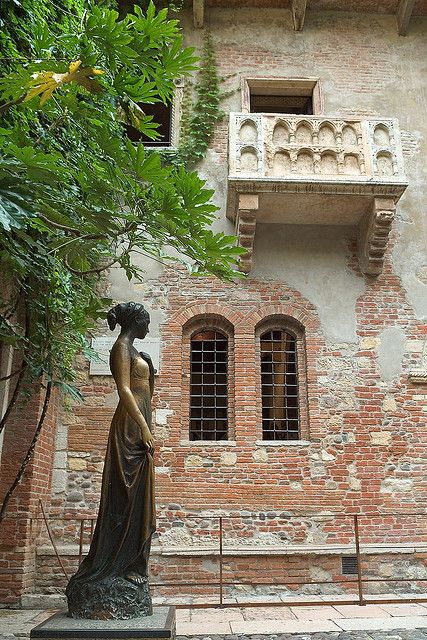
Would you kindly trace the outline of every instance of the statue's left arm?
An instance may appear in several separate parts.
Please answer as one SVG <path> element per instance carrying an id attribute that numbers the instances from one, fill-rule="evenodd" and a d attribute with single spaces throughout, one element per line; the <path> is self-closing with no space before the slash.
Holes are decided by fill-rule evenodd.
<path id="1" fill-rule="evenodd" d="M 140 352 L 141 357 L 146 361 L 149 367 L 149 376 L 150 394 L 151 398 L 153 397 L 154 389 L 154 383 L 155 371 L 153 363 L 151 357 L 148 353 L 144 352 Z"/>

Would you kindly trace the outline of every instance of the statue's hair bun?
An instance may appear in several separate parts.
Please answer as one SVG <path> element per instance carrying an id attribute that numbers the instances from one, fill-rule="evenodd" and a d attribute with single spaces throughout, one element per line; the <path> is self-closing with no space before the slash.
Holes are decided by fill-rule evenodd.
<path id="1" fill-rule="evenodd" d="M 148 325 L 150 321 L 149 313 L 145 310 L 143 305 L 135 302 L 119 303 L 107 313 L 107 320 L 110 330 L 114 330 L 118 323 L 123 328 L 131 325 L 138 318 L 142 318 Z"/>

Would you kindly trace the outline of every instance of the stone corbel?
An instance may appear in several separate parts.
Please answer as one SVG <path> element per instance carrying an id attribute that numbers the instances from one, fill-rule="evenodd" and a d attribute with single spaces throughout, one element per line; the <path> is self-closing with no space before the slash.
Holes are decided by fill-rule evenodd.
<path id="1" fill-rule="evenodd" d="M 203 28 L 204 24 L 204 0 L 193 0 L 193 24 L 194 28 L 199 29 Z"/>
<path id="2" fill-rule="evenodd" d="M 256 227 L 256 218 L 258 209 L 259 201 L 258 195 L 250 194 L 239 194 L 238 210 L 236 220 L 236 234 L 239 240 L 239 245 L 247 250 L 247 253 L 240 258 L 240 269 L 243 273 L 247 274 L 251 271 Z"/>
<path id="3" fill-rule="evenodd" d="M 399 3 L 396 14 L 396 18 L 398 34 L 402 36 L 406 36 L 409 30 L 409 26 L 415 2 L 415 0 L 400 0 Z"/>
<path id="4" fill-rule="evenodd" d="M 307 0 L 292 0 L 291 7 L 294 31 L 302 31 L 304 26 L 305 16 L 306 12 Z"/>
<path id="5" fill-rule="evenodd" d="M 393 199 L 387 198 L 374 198 L 372 209 L 365 214 L 360 223 L 358 236 L 359 258 L 360 269 L 364 273 L 370 275 L 377 275 L 382 272 L 385 253 L 387 248 L 388 241 L 395 213 L 395 204 Z"/>

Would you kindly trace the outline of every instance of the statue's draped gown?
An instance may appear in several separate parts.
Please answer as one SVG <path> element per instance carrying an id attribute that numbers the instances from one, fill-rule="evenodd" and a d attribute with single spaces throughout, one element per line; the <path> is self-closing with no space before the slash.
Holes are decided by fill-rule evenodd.
<path id="1" fill-rule="evenodd" d="M 125 577 L 127 573 L 136 572 L 142 576 L 146 576 L 152 535 L 155 530 L 154 473 L 153 457 L 142 443 L 140 427 L 129 415 L 120 400 L 112 420 L 109 436 L 102 482 L 101 499 L 97 522 L 89 552 L 76 573 L 70 580 L 67 591 L 89 582 L 108 581 L 116 577 Z M 138 405 L 151 431 L 151 404 L 150 377 L 151 367 L 143 355 L 132 350 L 130 378 L 130 388 Z"/>

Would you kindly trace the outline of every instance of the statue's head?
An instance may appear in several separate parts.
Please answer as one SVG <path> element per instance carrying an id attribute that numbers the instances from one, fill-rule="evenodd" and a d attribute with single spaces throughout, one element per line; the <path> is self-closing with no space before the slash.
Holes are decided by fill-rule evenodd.
<path id="1" fill-rule="evenodd" d="M 144 338 L 148 332 L 148 327 L 150 322 L 150 318 L 149 314 L 142 304 L 131 302 L 126 303 L 121 303 L 110 309 L 107 315 L 107 321 L 110 329 L 114 330 L 117 324 L 124 330 L 132 329 L 138 338 Z"/>

